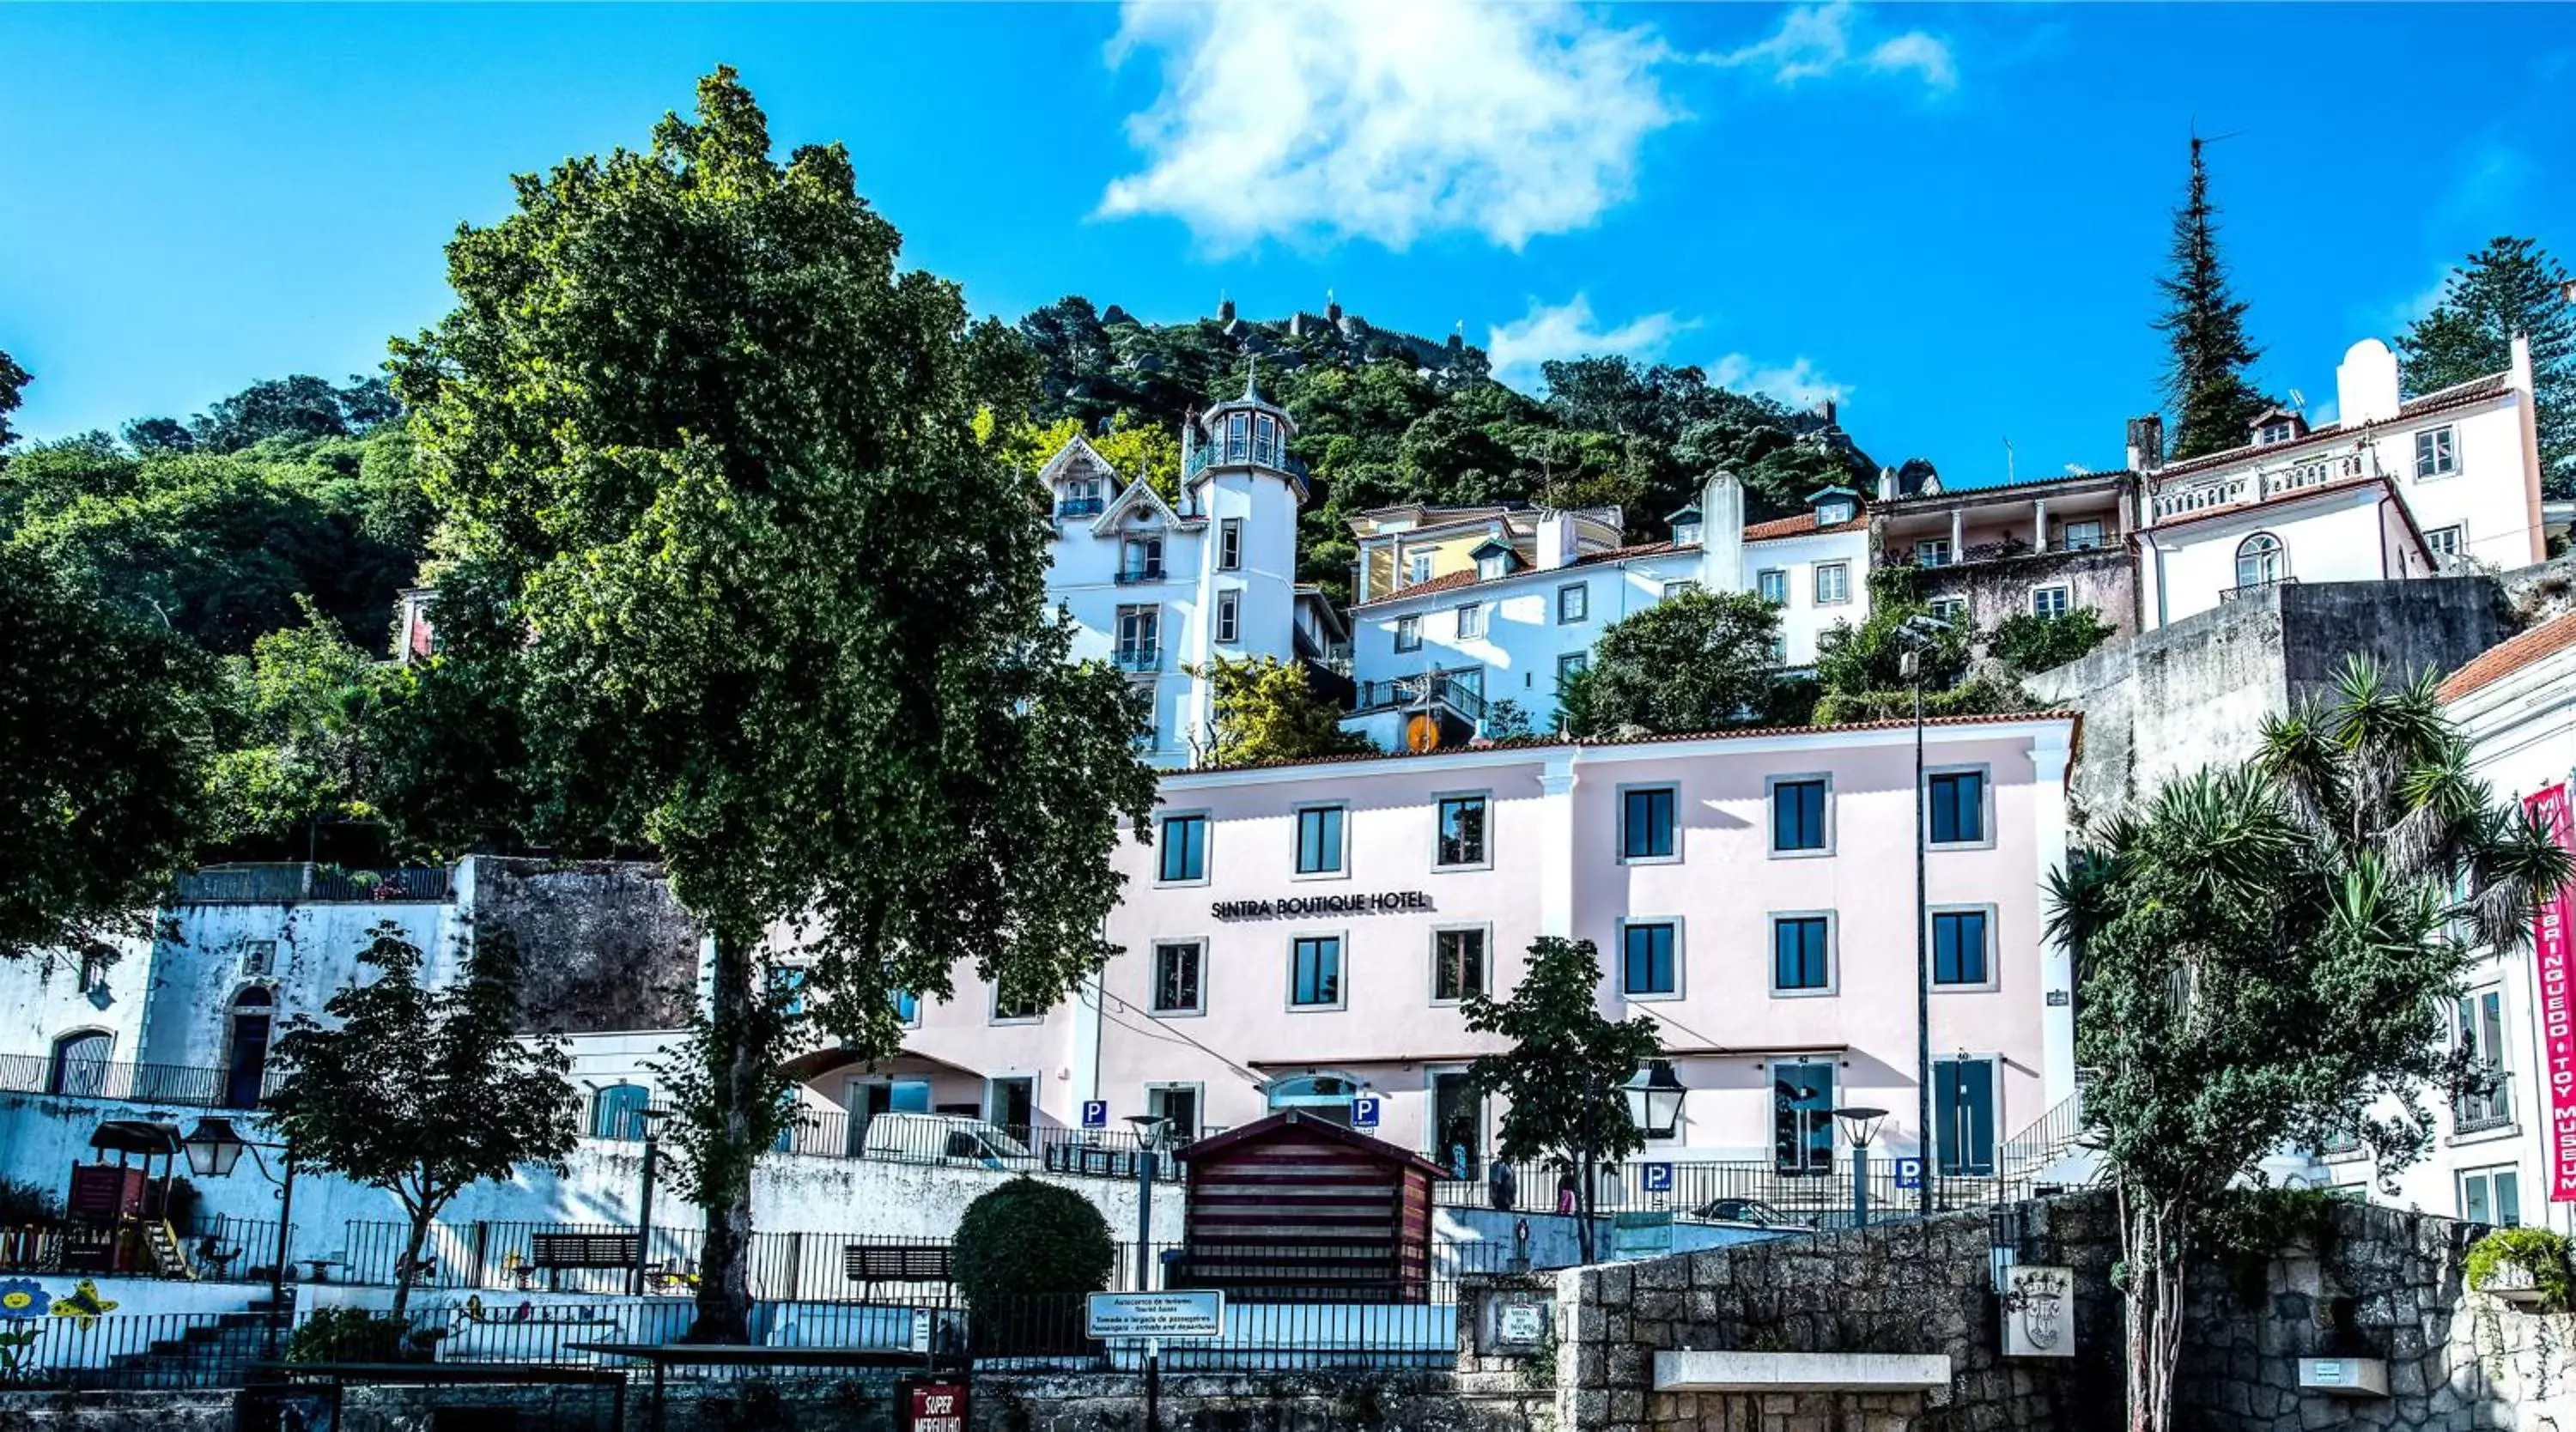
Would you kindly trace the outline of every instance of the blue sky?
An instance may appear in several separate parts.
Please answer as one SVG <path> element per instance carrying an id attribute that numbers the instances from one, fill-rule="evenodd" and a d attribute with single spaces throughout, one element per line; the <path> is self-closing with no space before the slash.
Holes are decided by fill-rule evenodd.
<path id="1" fill-rule="evenodd" d="M 633 143 L 717 61 L 740 68 L 784 143 L 840 138 L 853 149 L 863 190 L 906 234 L 909 260 L 962 282 L 975 307 L 1008 318 L 1069 291 L 1161 321 L 1210 312 L 1223 292 L 1259 316 L 1338 299 L 1376 323 L 1439 336 L 1457 324 L 1522 377 L 1543 357 L 1610 348 L 1687 363 L 1799 400 L 1838 391 L 1847 427 L 1883 461 L 1926 454 L 1955 482 L 2000 479 L 2009 437 L 2022 477 L 2119 462 L 2122 417 L 2152 404 L 2154 279 L 2192 128 L 2232 136 L 2211 150 L 2231 255 L 2271 386 L 2330 403 L 2334 362 L 2354 338 L 2392 334 L 2428 300 L 2447 263 L 2497 232 L 2529 234 L 2576 262 L 2576 9 L 2542 6 L 1555 6 L 1339 0 L 1302 6 L 418 7 L 0 8 L 0 345 L 38 375 L 17 425 L 41 437 L 191 410 L 265 375 L 372 371 L 390 334 L 423 326 L 445 306 L 440 246 L 456 225 L 504 213 L 510 173 Z"/>

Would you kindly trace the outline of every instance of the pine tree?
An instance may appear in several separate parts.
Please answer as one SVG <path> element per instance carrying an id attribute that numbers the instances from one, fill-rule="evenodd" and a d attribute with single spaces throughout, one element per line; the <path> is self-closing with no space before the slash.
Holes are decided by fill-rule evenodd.
<path id="1" fill-rule="evenodd" d="M 2169 305 L 2154 327 L 2166 336 L 2172 350 L 2162 394 L 2174 417 L 2173 458 L 2185 459 L 2247 443 L 2252 425 L 2273 402 L 2254 385 L 2246 373 L 2261 353 L 2245 336 L 2244 317 L 2249 305 L 2231 296 L 2226 267 L 2217 250 L 2217 211 L 2209 196 L 2202 138 L 2191 139 L 2192 169 L 2185 203 L 2174 215 L 2169 274 L 2157 282 Z"/>
<path id="2" fill-rule="evenodd" d="M 2568 270 L 2531 239 L 2498 236 L 2450 273 L 2439 305 L 2416 321 L 2398 343 L 2406 392 L 2419 395 L 2503 371 L 2510 365 L 2510 339 L 2518 331 L 2528 339 L 2535 382 L 2538 434 L 2544 492 L 2552 498 L 2576 496 L 2576 308 L 2567 297 Z"/>

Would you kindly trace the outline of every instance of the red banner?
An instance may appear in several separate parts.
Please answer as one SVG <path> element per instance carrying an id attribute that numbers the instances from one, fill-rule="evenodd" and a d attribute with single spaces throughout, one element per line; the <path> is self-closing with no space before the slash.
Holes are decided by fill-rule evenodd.
<path id="1" fill-rule="evenodd" d="M 2562 889 L 2540 903 L 2535 920 L 2535 1000 L 2547 1080 L 2551 1202 L 2576 1202 L 2576 947 L 2570 944 L 2576 933 L 2576 890 Z M 2563 784 L 2550 786 L 2525 799 L 2526 810 L 2564 848 L 2576 851 L 2576 813 L 2572 813 L 2568 788 Z"/>
<path id="2" fill-rule="evenodd" d="M 962 1383 L 907 1381 L 904 1386 L 905 1402 L 902 1432 L 963 1432 L 968 1422 L 968 1391 Z"/>

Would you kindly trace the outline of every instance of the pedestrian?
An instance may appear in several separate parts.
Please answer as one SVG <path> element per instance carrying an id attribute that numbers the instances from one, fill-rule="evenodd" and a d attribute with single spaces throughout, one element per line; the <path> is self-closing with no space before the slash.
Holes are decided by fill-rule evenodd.
<path id="1" fill-rule="evenodd" d="M 1489 1198 L 1493 1208 L 1502 1211 L 1512 1211 L 1516 1202 L 1516 1176 L 1508 1162 L 1498 1157 L 1488 1165 Z"/>
<path id="2" fill-rule="evenodd" d="M 1575 1175 L 1570 1166 L 1562 1167 L 1557 1192 L 1557 1211 L 1561 1214 L 1570 1215 L 1576 1212 L 1576 1200 L 1577 1184 Z"/>

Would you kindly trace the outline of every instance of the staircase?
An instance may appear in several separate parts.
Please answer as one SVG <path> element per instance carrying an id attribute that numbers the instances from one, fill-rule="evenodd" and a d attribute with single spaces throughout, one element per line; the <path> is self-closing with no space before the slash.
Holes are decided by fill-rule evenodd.
<path id="1" fill-rule="evenodd" d="M 292 1321 L 295 1292 L 290 1286 L 279 1303 L 263 1297 L 251 1301 L 243 1312 L 216 1314 L 193 1320 L 170 1337 L 156 1338 L 142 1351 L 120 1354 L 109 1360 L 120 1386 L 139 1388 L 183 1388 L 241 1386 L 250 1365 L 272 1357 L 271 1328 L 276 1328 L 275 1350 L 280 1356 Z"/>
<path id="2" fill-rule="evenodd" d="M 2099 1164 L 2098 1155 L 2080 1143 L 2088 1128 L 2083 1113 L 2084 1094 L 2094 1080 L 2095 1070 L 2079 1069 L 2075 1091 L 2003 1145 L 1999 1174 L 2005 1183 L 2082 1185 L 2090 1182 Z"/>
<path id="3" fill-rule="evenodd" d="M 165 1219 L 146 1221 L 142 1228 L 145 1249 L 152 1265 L 152 1277 L 196 1281 L 198 1274 L 173 1226 Z"/>

